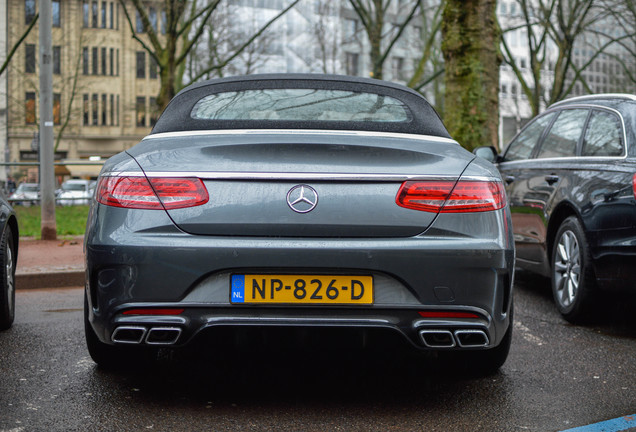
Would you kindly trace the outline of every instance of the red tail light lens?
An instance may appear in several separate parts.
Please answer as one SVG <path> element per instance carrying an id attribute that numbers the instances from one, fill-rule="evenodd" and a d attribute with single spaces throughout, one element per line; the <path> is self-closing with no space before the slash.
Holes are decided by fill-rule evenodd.
<path id="1" fill-rule="evenodd" d="M 479 212 L 497 210 L 503 208 L 506 204 L 505 191 L 501 182 L 493 181 L 460 181 L 456 183 L 452 181 L 408 181 L 403 183 L 396 197 L 396 202 L 399 206 L 420 211 L 450 213 Z"/>
<path id="2" fill-rule="evenodd" d="M 634 197 L 636 200 L 636 174 L 634 174 L 633 179 L 633 187 Z"/>
<path id="3" fill-rule="evenodd" d="M 102 177 L 99 181 L 96 193 L 96 200 L 102 204 L 118 207 L 136 209 L 176 209 L 196 206 L 204 204 L 209 201 L 209 195 L 202 181 L 197 178 L 154 178 L 148 179 L 144 177 Z"/>

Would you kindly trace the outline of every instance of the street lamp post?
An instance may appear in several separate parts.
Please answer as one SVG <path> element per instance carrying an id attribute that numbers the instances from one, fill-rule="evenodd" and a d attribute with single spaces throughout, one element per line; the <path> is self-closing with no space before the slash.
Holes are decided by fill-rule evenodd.
<path id="1" fill-rule="evenodd" d="M 56 234 L 54 180 L 53 127 L 52 78 L 52 10 L 51 0 L 39 0 L 39 7 L 40 18 L 39 27 L 40 57 L 40 176 L 41 202 L 41 239 L 46 240 L 56 240 Z"/>

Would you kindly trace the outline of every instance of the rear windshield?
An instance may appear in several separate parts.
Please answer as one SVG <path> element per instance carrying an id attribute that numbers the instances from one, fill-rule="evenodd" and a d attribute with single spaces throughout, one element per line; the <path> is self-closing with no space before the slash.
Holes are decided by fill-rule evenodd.
<path id="1" fill-rule="evenodd" d="M 191 118 L 199 120 L 265 120 L 320 121 L 396 123 L 410 122 L 412 117 L 407 107 L 400 101 L 389 96 L 370 93 L 322 89 L 266 89 L 225 92 L 213 94 L 200 99 L 194 106 L 191 112 Z"/>

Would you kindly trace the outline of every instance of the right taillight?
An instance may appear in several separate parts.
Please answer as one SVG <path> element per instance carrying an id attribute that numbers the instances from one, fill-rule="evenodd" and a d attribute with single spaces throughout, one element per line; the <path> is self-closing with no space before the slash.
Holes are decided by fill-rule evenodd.
<path id="1" fill-rule="evenodd" d="M 636 200 L 636 174 L 634 174 L 633 179 L 633 187 L 634 197 Z"/>
<path id="2" fill-rule="evenodd" d="M 209 195 L 202 181 L 197 178 L 165 178 L 127 177 L 101 177 L 96 190 L 96 200 L 102 204 L 116 207 L 136 209 L 176 209 L 196 206 L 208 203 Z"/>
<path id="3" fill-rule="evenodd" d="M 481 212 L 502 209 L 506 204 L 505 191 L 501 182 L 495 181 L 460 181 L 456 182 L 452 181 L 408 181 L 403 183 L 396 197 L 396 202 L 399 206 L 420 211 L 448 213 Z"/>

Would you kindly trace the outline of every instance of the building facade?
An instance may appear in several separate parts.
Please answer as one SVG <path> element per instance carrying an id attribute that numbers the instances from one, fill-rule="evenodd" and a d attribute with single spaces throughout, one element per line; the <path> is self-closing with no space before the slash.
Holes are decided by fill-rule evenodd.
<path id="1" fill-rule="evenodd" d="M 148 133 L 156 115 L 154 99 L 160 90 L 157 69 L 149 59 L 148 55 L 134 39 L 119 2 L 115 0 L 53 0 L 52 5 L 53 27 L 52 31 L 53 91 L 53 111 L 56 161 L 78 161 L 108 157 L 132 146 Z M 37 24 L 19 48 L 3 78 L 6 84 L 7 112 L 7 131 L 4 154 L 8 162 L 38 162 L 37 146 L 39 94 L 39 34 Z M 7 19 L 10 24 L 6 33 L 8 47 L 14 46 L 38 12 L 38 0 L 8 0 Z M 79 177 L 96 177 L 99 167 L 69 165 L 65 168 L 56 168 L 56 173 Z M 8 170 L 15 178 L 36 181 L 37 168 L 12 167 Z"/>

